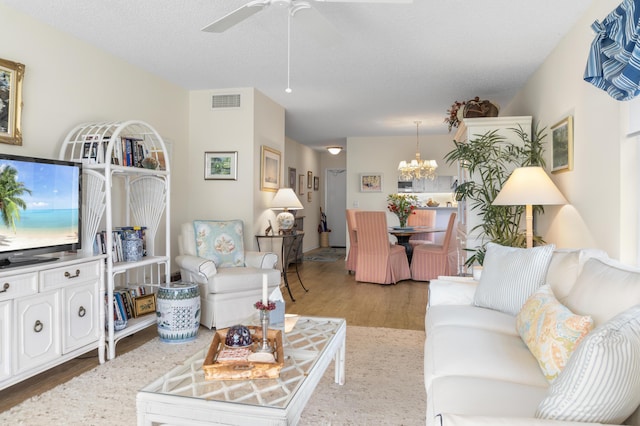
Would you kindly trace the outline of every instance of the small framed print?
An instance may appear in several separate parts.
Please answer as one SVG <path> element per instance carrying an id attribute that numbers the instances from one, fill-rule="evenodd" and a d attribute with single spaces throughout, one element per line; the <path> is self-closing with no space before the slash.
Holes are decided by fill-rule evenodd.
<path id="1" fill-rule="evenodd" d="M 381 173 L 361 173 L 360 176 L 360 192 L 382 192 L 383 182 Z"/>
<path id="2" fill-rule="evenodd" d="M 22 97 L 22 86 L 25 69 L 25 65 L 20 63 L 14 62 L 8 60 L 0 59 L 0 143 L 18 145 L 22 145 L 21 118 L 23 104 Z"/>
<path id="3" fill-rule="evenodd" d="M 314 191 L 318 191 L 319 189 L 319 177 L 315 176 L 314 179 L 313 187 Z"/>
<path id="4" fill-rule="evenodd" d="M 304 195 L 304 175 L 302 174 L 299 175 L 298 184 L 298 194 L 300 195 Z"/>
<path id="5" fill-rule="evenodd" d="M 155 294 L 150 294 L 148 295 L 141 296 L 133 299 L 134 303 L 133 310 L 133 316 L 136 317 L 156 312 Z"/>
<path id="6" fill-rule="evenodd" d="M 261 171 L 260 190 L 263 191 L 276 192 L 280 187 L 281 152 L 274 149 L 263 145 L 261 148 Z"/>
<path id="7" fill-rule="evenodd" d="M 296 191 L 296 182 L 297 172 L 295 168 L 293 168 L 289 167 L 288 172 L 289 187 L 294 191 L 294 194 Z"/>
<path id="8" fill-rule="evenodd" d="M 564 171 L 569 171 L 573 170 L 573 120 L 572 116 L 568 116 L 551 127 L 552 135 L 552 163 L 551 172 L 556 173 Z"/>
<path id="9" fill-rule="evenodd" d="M 307 194 L 307 200 L 310 204 L 312 201 L 312 191 L 309 191 Z"/>
<path id="10" fill-rule="evenodd" d="M 313 175 L 311 171 L 308 171 L 307 174 L 307 188 L 311 189 L 312 187 Z"/>
<path id="11" fill-rule="evenodd" d="M 237 158 L 238 152 L 234 151 L 232 152 L 205 152 L 205 171 L 204 176 L 205 180 L 237 180 Z"/>

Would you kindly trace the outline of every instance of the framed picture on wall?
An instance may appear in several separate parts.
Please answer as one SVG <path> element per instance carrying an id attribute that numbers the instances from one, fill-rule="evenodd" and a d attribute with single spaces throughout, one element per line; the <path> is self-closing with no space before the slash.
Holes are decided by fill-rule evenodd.
<path id="1" fill-rule="evenodd" d="M 314 179 L 313 187 L 314 191 L 318 191 L 319 189 L 319 177 L 315 176 Z"/>
<path id="2" fill-rule="evenodd" d="M 18 63 L 7 60 L 0 59 L 0 83 L 3 88 L 0 92 L 0 142 L 3 143 L 17 145 L 22 145 L 21 121 L 22 105 L 22 86 L 25 68 L 23 64 Z"/>
<path id="3" fill-rule="evenodd" d="M 568 116 L 551 127 L 552 135 L 552 154 L 551 171 L 554 173 L 565 171 L 569 171 L 573 169 L 573 120 L 572 116 Z"/>
<path id="4" fill-rule="evenodd" d="M 304 180 L 305 176 L 302 174 L 300 174 L 298 180 L 298 194 L 300 195 L 304 195 L 305 191 L 304 190 Z"/>
<path id="5" fill-rule="evenodd" d="M 265 191 L 276 192 L 280 186 L 281 153 L 274 149 L 263 145 L 261 148 L 261 173 L 260 190 Z"/>
<path id="6" fill-rule="evenodd" d="M 290 188 L 293 189 L 294 193 L 296 192 L 296 184 L 297 172 L 295 168 L 293 168 L 289 167 L 288 172 L 288 183 Z"/>
<path id="7" fill-rule="evenodd" d="M 383 183 L 382 174 L 380 173 L 361 173 L 360 176 L 360 192 L 382 192 Z"/>
<path id="8" fill-rule="evenodd" d="M 237 180 L 237 159 L 238 151 L 228 152 L 205 152 L 205 161 L 204 180 Z"/>
<path id="9" fill-rule="evenodd" d="M 313 175 L 311 171 L 308 171 L 307 174 L 307 188 L 312 188 Z"/>

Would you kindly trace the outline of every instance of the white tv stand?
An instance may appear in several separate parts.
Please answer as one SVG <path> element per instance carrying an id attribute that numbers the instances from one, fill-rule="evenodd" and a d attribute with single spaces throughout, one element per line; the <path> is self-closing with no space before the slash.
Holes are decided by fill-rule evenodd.
<path id="1" fill-rule="evenodd" d="M 104 256 L 83 256 L 79 254 L 56 253 L 49 256 L 52 261 L 29 265 L 19 264 L 14 267 L 0 270 L 0 389 L 3 389 L 94 349 L 98 349 L 99 362 L 104 364 L 105 356 L 104 295 Z"/>

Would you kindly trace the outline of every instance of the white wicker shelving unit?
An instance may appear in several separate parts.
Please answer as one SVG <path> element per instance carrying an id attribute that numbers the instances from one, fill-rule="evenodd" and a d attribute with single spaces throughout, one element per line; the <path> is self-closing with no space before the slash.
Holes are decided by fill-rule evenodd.
<path id="1" fill-rule="evenodd" d="M 115 262 L 115 256 L 111 249 L 107 250 L 105 283 L 107 288 L 106 321 L 107 332 L 105 337 L 109 360 L 116 356 L 116 344 L 122 338 L 156 324 L 156 316 L 151 314 L 128 320 L 127 328 L 115 332 L 113 294 L 115 287 L 131 285 L 142 286 L 152 291 L 156 285 L 170 281 L 170 164 L 165 143 L 155 129 L 145 122 L 132 120 L 120 122 L 86 123 L 76 127 L 67 134 L 60 151 L 59 158 L 83 163 L 83 202 L 82 219 L 83 225 L 82 248 L 87 253 L 93 253 L 95 233 L 106 230 L 106 247 L 113 247 L 113 230 L 118 226 L 146 226 L 146 255 L 138 262 Z M 149 157 L 155 159 L 159 165 L 157 169 L 142 168 L 139 160 Z M 140 147 L 136 155 L 129 155 L 127 162 L 126 140 L 135 140 L 135 145 Z M 164 247 L 156 240 L 160 226 L 164 226 Z"/>

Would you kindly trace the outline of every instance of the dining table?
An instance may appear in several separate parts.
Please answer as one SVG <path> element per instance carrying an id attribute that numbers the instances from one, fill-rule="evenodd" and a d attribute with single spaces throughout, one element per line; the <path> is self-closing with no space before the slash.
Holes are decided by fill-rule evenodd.
<path id="1" fill-rule="evenodd" d="M 388 228 L 388 232 L 396 237 L 399 245 L 404 245 L 407 255 L 408 261 L 411 262 L 413 247 L 409 241 L 411 237 L 416 234 L 431 233 L 446 232 L 446 228 L 434 226 L 412 226 L 406 227 L 394 226 Z"/>

